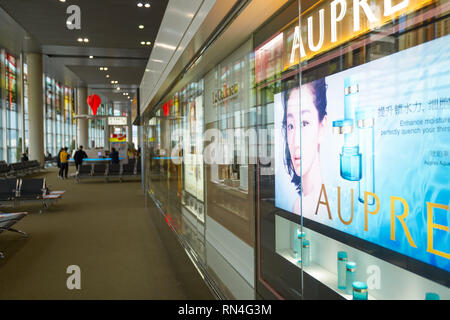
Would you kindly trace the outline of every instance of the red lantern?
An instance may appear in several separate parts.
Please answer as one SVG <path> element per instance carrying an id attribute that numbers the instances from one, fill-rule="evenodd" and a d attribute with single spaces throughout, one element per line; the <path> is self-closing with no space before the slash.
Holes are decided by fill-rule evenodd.
<path id="1" fill-rule="evenodd" d="M 99 107 L 101 103 L 101 99 L 98 95 L 94 94 L 88 97 L 87 102 L 90 107 L 92 111 L 94 116 L 97 114 L 98 107 Z"/>
<path id="2" fill-rule="evenodd" d="M 163 110 L 164 114 L 166 117 L 168 116 L 170 111 L 170 107 L 169 103 L 165 103 L 163 106 Z"/>

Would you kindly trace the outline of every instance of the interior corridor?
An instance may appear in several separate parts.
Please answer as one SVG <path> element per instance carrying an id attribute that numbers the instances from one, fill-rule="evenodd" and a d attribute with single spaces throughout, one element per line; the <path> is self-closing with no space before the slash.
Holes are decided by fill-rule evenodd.
<path id="1" fill-rule="evenodd" d="M 26 239 L 15 233 L 4 232 L 0 239 L 0 250 L 5 253 L 5 258 L 0 261 L 0 299 L 206 299 L 213 298 L 203 281 L 192 266 L 186 266 L 181 275 L 172 267 L 172 263 L 145 207 L 145 202 L 140 182 L 102 182 L 86 181 L 76 184 L 71 180 L 58 180 L 56 168 L 51 168 L 47 173 L 35 176 L 45 176 L 51 190 L 67 190 L 62 199 L 43 214 L 37 213 L 39 206 L 20 208 L 35 211 L 15 225 L 30 236 Z M 78 265 L 81 270 L 81 290 L 69 290 L 65 284 L 69 275 L 66 271 L 69 265 Z M 4 208 L 5 212 L 16 211 Z"/>

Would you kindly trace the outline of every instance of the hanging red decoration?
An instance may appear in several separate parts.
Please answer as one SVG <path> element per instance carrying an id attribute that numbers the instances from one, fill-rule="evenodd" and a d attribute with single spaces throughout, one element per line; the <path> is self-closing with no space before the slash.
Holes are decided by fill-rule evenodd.
<path id="1" fill-rule="evenodd" d="M 97 114 L 98 107 L 99 107 L 101 103 L 101 99 L 98 95 L 94 94 L 92 95 L 91 95 L 87 98 L 87 102 L 90 107 L 92 111 L 94 116 Z"/>
<path id="2" fill-rule="evenodd" d="M 165 103 L 163 106 L 163 110 L 164 114 L 166 117 L 168 116 L 170 111 L 170 107 L 169 103 Z"/>

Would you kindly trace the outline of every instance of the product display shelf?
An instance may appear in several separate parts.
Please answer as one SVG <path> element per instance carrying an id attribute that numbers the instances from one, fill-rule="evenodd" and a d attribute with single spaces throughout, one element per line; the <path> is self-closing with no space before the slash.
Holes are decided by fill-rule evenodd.
<path id="1" fill-rule="evenodd" d="M 328 287 L 343 297 L 348 300 L 352 300 L 353 299 L 352 295 L 347 294 L 341 290 L 337 289 L 337 275 L 330 272 L 324 268 L 317 264 L 311 261 L 310 266 L 308 267 L 304 267 L 304 271 L 314 278 Z M 292 253 L 291 249 L 281 249 L 277 253 L 287 260 L 301 269 L 301 264 L 297 260 L 292 257 Z M 377 300 L 371 296 L 369 290 L 368 300 Z"/>

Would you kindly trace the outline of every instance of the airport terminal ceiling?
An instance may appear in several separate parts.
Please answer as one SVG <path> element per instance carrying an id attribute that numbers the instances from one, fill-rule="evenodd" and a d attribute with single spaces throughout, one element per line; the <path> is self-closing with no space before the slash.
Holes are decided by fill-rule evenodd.
<path id="1" fill-rule="evenodd" d="M 81 29 L 71 30 L 66 21 L 71 15 L 66 12 L 73 3 L 48 0 L 32 1 L 0 0 L 0 7 L 8 14 L 24 29 L 22 33 L 28 34 L 23 41 L 17 40 L 26 52 L 26 41 L 34 41 L 40 47 L 43 54 L 47 56 L 45 60 L 45 71 L 61 81 L 69 80 L 71 86 L 85 86 L 106 93 L 115 97 L 112 101 L 127 102 L 121 94 L 114 93 L 118 86 L 110 82 L 118 81 L 121 89 L 135 91 L 141 80 L 165 11 L 168 1 L 164 0 L 152 2 L 151 8 L 138 8 L 135 3 L 118 0 L 101 1 L 80 0 L 75 3 L 81 10 Z M 103 72 L 98 69 L 104 66 L 108 67 L 108 72 Z M 79 37 L 83 39 L 87 38 L 88 42 L 78 42 Z M 145 45 L 140 44 L 145 40 Z M 141 30 L 140 25 L 144 26 Z"/>

